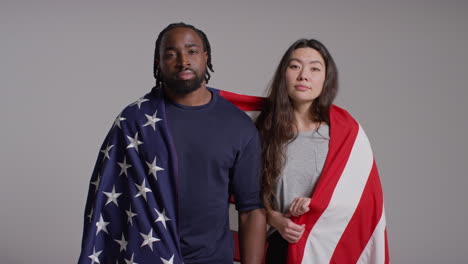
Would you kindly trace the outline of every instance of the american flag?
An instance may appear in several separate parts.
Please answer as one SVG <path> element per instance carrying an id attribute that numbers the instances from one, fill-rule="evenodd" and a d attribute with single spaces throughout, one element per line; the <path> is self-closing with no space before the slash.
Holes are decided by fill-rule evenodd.
<path id="1" fill-rule="evenodd" d="M 293 264 L 302 263 L 306 264 L 339 263 L 353 263 L 382 264 L 390 263 L 384 208 L 383 195 L 379 175 L 368 138 L 362 128 L 347 111 L 333 105 L 330 111 L 330 137 L 329 150 L 320 179 L 311 198 L 310 211 L 298 218 L 293 218 L 294 222 L 301 225 L 305 223 L 306 229 L 300 241 L 289 245 L 288 252 L 288 263 Z M 261 110 L 263 98 L 242 95 L 221 91 L 221 95 L 245 111 L 251 112 Z M 231 207 L 231 219 L 235 219 L 236 211 Z M 239 254 L 237 245 L 235 259 L 239 262 Z M 237 226 L 232 224 L 233 233 L 237 232 Z"/>
<path id="2" fill-rule="evenodd" d="M 389 256 L 382 189 L 376 165 L 369 141 L 363 129 L 351 116 L 348 112 L 334 105 L 330 112 L 330 135 L 329 150 L 323 170 L 315 190 L 312 195 L 309 212 L 293 220 L 297 224 L 305 224 L 305 231 L 299 242 L 290 245 L 288 251 L 288 263 L 363 263 L 382 264 L 390 262 Z"/>
<path id="3" fill-rule="evenodd" d="M 126 108 L 117 117 L 101 148 L 91 180 L 86 207 L 82 247 L 79 263 L 123 263 L 127 264 L 146 263 L 182 263 L 177 230 L 177 184 L 175 180 L 177 160 L 165 117 L 165 107 L 159 90 L 155 89 Z M 329 151 L 322 174 L 312 198 L 309 212 L 293 221 L 299 224 L 306 224 L 306 231 L 299 242 L 289 246 L 288 263 L 389 263 L 389 258 L 382 190 L 378 173 L 368 139 L 360 125 L 343 109 L 333 106 L 330 113 L 331 123 Z M 247 113 L 258 113 L 262 106 L 264 98 L 248 96 L 212 89 Z M 237 213 L 232 205 L 230 212 L 233 220 Z M 239 261 L 239 252 L 236 244 L 235 260 Z M 232 229 L 236 239 L 237 226 L 234 222 Z"/>
<path id="4" fill-rule="evenodd" d="M 177 182 L 175 181 L 177 172 L 177 158 L 165 117 L 165 106 L 161 90 L 156 88 L 125 108 L 117 117 L 101 148 L 91 179 L 85 211 L 82 248 L 78 264 L 109 263 L 142 264 L 149 263 L 160 263 L 167 264 L 182 263 L 177 226 Z M 235 94 L 210 88 L 214 92 L 218 93 L 245 111 L 260 110 L 263 99 L 258 97 L 246 96 L 239 97 Z M 239 260 L 239 252 L 237 247 L 235 259 Z M 236 214 L 235 209 L 231 209 L 232 214 Z"/>
<path id="5" fill-rule="evenodd" d="M 154 90 L 127 107 L 118 115 L 101 148 L 91 179 L 85 211 L 82 249 L 78 264 L 109 263 L 142 264 L 147 263 L 182 263 L 177 226 L 177 184 L 173 176 L 177 173 L 176 158 L 165 117 L 165 108 L 160 89 Z"/>

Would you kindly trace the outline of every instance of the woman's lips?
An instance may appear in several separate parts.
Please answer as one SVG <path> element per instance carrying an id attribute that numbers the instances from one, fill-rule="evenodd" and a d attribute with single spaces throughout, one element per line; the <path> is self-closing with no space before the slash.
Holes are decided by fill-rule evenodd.
<path id="1" fill-rule="evenodd" d="M 301 91 L 306 91 L 310 89 L 308 86 L 302 85 L 298 85 L 294 86 L 296 90 Z"/>

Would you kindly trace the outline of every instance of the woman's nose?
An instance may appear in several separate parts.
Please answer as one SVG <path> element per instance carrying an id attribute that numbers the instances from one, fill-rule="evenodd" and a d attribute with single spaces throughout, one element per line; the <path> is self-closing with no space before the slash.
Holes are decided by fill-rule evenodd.
<path id="1" fill-rule="evenodd" d="M 309 80 L 309 78 L 306 73 L 302 70 L 301 70 L 298 75 L 298 78 L 296 78 L 300 81 L 304 80 L 307 81 Z"/>

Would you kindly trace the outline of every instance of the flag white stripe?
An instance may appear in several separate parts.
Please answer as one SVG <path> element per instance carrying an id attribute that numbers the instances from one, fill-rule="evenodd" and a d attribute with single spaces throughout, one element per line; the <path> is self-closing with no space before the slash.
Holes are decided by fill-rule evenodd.
<path id="1" fill-rule="evenodd" d="M 304 251 L 302 264 L 323 263 L 329 263 L 337 244 L 354 212 L 358 205 L 373 164 L 373 156 L 368 139 L 361 126 L 359 126 L 359 130 L 347 163 L 332 195 L 329 205 L 322 214 L 309 234 Z"/>
<path id="2" fill-rule="evenodd" d="M 255 121 L 258 116 L 259 116 L 260 112 L 261 111 L 244 111 L 244 113 L 246 113 L 251 119 Z"/>
<path id="3" fill-rule="evenodd" d="M 383 208 L 381 218 L 372 235 L 361 255 L 357 263 L 360 264 L 385 264 L 385 243 L 381 243 L 381 241 L 385 241 L 385 233 L 386 223 L 385 214 Z"/>
<path id="4" fill-rule="evenodd" d="M 238 227 L 238 212 L 236 209 L 234 204 L 230 204 L 229 207 L 229 218 L 230 230 L 233 231 L 238 232 L 239 228 Z"/>

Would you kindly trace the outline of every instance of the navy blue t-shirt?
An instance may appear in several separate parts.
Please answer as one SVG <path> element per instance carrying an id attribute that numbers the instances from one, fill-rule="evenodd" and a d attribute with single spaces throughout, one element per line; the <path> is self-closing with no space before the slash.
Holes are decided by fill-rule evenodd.
<path id="1" fill-rule="evenodd" d="M 216 91 L 212 91 L 212 99 L 208 104 L 194 107 L 177 104 L 173 102 L 167 102 L 166 106 L 168 123 L 175 145 L 178 161 L 178 172 L 177 179 L 178 189 L 179 227 L 181 248 L 185 264 L 194 263 L 232 263 L 233 255 L 233 246 L 232 235 L 229 228 L 229 193 L 234 194 L 237 210 L 242 211 L 252 210 L 262 207 L 260 199 L 260 184 L 259 173 L 260 151 L 258 133 L 253 123 L 246 114 L 220 96 Z"/>

